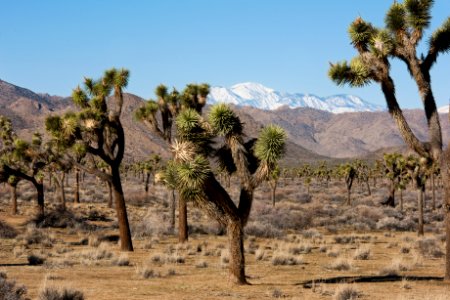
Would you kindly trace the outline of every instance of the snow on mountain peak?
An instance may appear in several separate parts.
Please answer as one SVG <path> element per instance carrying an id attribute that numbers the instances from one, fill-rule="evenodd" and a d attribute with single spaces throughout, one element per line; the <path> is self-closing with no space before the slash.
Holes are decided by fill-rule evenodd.
<path id="1" fill-rule="evenodd" d="M 212 87 L 207 100 L 211 104 L 221 102 L 233 104 L 240 106 L 250 106 L 266 110 L 273 110 L 283 106 L 287 106 L 291 108 L 304 107 L 309 107 L 336 113 L 363 111 L 379 111 L 384 109 L 380 106 L 376 105 L 364 101 L 359 97 L 352 95 L 336 95 L 324 98 L 319 97 L 311 94 L 299 94 L 301 93 L 292 94 L 276 91 L 259 83 L 246 82 L 234 85 L 230 88 L 218 87 Z"/>

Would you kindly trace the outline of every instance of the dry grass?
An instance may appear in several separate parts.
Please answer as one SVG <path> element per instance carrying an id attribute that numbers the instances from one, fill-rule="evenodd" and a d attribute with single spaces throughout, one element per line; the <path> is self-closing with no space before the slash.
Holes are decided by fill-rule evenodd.
<path id="1" fill-rule="evenodd" d="M 228 273 L 229 256 L 227 252 L 228 240 L 226 236 L 217 236 L 210 233 L 216 225 L 189 203 L 189 221 L 197 232 L 191 235 L 188 244 L 178 244 L 176 236 L 168 235 L 158 228 L 168 225 L 168 210 L 164 204 L 165 190 L 161 187 L 153 187 L 155 194 L 144 206 L 128 204 L 130 224 L 141 224 L 142 232 L 134 235 L 135 250 L 122 259 L 134 267 L 121 267 L 119 247 L 116 242 L 102 242 L 103 238 L 118 234 L 114 210 L 106 208 L 103 198 L 84 198 L 89 203 L 67 204 L 74 215 L 87 218 L 86 225 L 95 225 L 95 231 L 89 232 L 75 227 L 42 229 L 23 226 L 34 212 L 34 202 L 20 202 L 21 215 L 16 216 L 0 211 L 0 217 L 19 234 L 16 240 L 0 238 L 0 261 L 10 264 L 3 267 L 8 273 L 8 281 L 15 280 L 28 287 L 28 298 L 39 299 L 43 278 L 59 286 L 73 287 L 83 292 L 85 299 L 111 300 L 126 299 L 265 299 L 269 298 L 330 299 L 335 294 L 336 285 L 317 284 L 315 289 L 304 289 L 297 284 L 310 279 L 352 275 L 380 274 L 380 270 L 389 269 L 405 276 L 443 275 L 443 259 L 429 249 L 443 249 L 442 234 L 434 230 L 426 234 L 425 242 L 419 242 L 414 232 L 386 232 L 376 230 L 377 222 L 387 216 L 401 223 L 411 220 L 407 214 L 399 214 L 397 209 L 385 208 L 378 204 L 388 190 L 384 187 L 374 190 L 374 195 L 369 197 L 356 191 L 354 207 L 344 207 L 340 201 L 345 193 L 342 183 L 330 184 L 329 190 L 314 185 L 310 201 L 299 201 L 303 192 L 296 186 L 286 186 L 286 192 L 273 210 L 263 189 L 255 191 L 255 205 L 248 226 L 254 225 L 255 235 L 246 234 L 246 272 L 252 285 L 240 287 L 232 285 Z M 361 299 L 386 299 L 386 290 L 395 300 L 401 295 L 407 295 L 407 299 L 438 299 L 442 295 L 450 294 L 450 288 L 439 282 L 406 281 L 360 284 L 353 289 L 363 292 Z M 43 265 L 33 266 L 24 265 L 31 253 L 47 258 Z M 130 190 L 136 197 L 142 188 L 130 178 L 124 186 L 126 194 Z M 405 194 L 405 212 L 409 201 L 415 205 L 415 194 Z M 99 191 L 92 192 L 92 197 L 104 197 L 102 185 Z M 436 221 L 435 228 L 443 227 L 441 221 Z M 426 212 L 426 218 L 430 218 L 433 212 Z M 397 263 L 391 257 L 402 257 Z M 294 219 L 307 216 L 305 220 Z"/>

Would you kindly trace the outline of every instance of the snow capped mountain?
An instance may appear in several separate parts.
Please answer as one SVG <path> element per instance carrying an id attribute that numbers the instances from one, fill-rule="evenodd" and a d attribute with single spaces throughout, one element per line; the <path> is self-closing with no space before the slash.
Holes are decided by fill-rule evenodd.
<path id="1" fill-rule="evenodd" d="M 336 113 L 363 111 L 378 111 L 383 110 L 383 107 L 366 102 L 356 96 L 350 95 L 336 95 L 324 98 L 309 94 L 293 94 L 285 93 L 273 90 L 258 83 L 247 82 L 234 85 L 230 88 L 218 87 L 212 87 L 208 99 L 208 103 L 211 104 L 221 102 L 243 106 L 250 106 L 266 110 L 273 110 L 283 106 L 287 106 L 291 108 L 304 107 L 309 107 Z"/>
<path id="2" fill-rule="evenodd" d="M 438 108 L 438 113 L 449 113 L 449 105 L 446 105 L 444 106 Z"/>

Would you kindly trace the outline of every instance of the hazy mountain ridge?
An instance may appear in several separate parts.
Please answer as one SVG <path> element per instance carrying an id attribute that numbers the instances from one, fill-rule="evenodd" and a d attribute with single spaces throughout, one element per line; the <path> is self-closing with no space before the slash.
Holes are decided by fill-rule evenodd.
<path id="1" fill-rule="evenodd" d="M 321 110 L 309 108 L 299 108 L 291 109 L 285 106 L 274 110 L 263 110 L 248 106 L 232 106 L 245 124 L 245 132 L 248 137 L 256 137 L 261 127 L 272 122 L 285 128 L 288 135 L 288 149 L 285 160 L 285 164 L 294 165 L 302 161 L 311 160 L 327 159 L 327 157 L 344 158 L 359 156 L 363 157 L 384 149 L 404 147 L 403 141 L 390 115 L 386 111 L 344 113 L 336 114 Z M 0 113 L 11 118 L 19 133 L 28 136 L 33 132 L 37 130 L 44 133 L 43 122 L 46 116 L 50 114 L 56 114 L 75 109 L 70 98 L 40 94 L 0 81 Z M 126 135 L 126 151 L 127 159 L 143 159 L 153 152 L 159 153 L 166 157 L 170 156 L 166 143 L 160 138 L 152 133 L 142 124 L 135 121 L 133 117 L 133 111 L 145 101 L 141 98 L 131 94 L 125 94 L 122 121 Z M 405 116 L 410 122 L 412 129 L 420 139 L 425 140 L 427 136 L 426 120 L 422 110 L 405 110 Z M 445 146 L 449 138 L 449 125 L 447 115 L 441 118 Z"/>

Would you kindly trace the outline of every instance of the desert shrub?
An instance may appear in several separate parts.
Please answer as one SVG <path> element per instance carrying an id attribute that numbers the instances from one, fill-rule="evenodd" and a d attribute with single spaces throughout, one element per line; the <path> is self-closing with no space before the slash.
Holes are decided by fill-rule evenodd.
<path id="1" fill-rule="evenodd" d="M 433 258 L 440 258 L 444 256 L 445 255 L 443 251 L 441 250 L 440 246 L 435 238 L 424 238 L 417 241 L 417 247 L 420 253 L 424 256 L 430 257 Z"/>
<path id="2" fill-rule="evenodd" d="M 228 250 L 225 249 L 220 251 L 220 263 L 223 265 L 227 265 L 229 262 L 229 257 L 230 255 Z"/>
<path id="3" fill-rule="evenodd" d="M 29 221 L 33 224 L 37 227 L 42 228 L 52 227 L 50 228 L 74 228 L 82 230 L 91 231 L 96 230 L 96 226 L 89 224 L 82 218 L 77 217 L 74 213 L 66 209 L 57 208 L 57 209 L 46 212 L 46 215 L 39 214 Z"/>
<path id="4" fill-rule="evenodd" d="M 17 286 L 15 281 L 11 280 L 7 280 L 7 276 L 5 272 L 0 272 L 0 299 L 11 300 L 22 300 L 26 299 L 25 296 L 27 292 L 27 289 L 23 286 Z"/>
<path id="5" fill-rule="evenodd" d="M 393 275 L 397 275 L 401 272 L 403 272 L 407 271 L 411 269 L 411 266 L 403 261 L 402 259 L 393 259 L 390 264 L 382 268 L 379 273 L 381 275 L 388 275 L 386 276 Z"/>
<path id="6" fill-rule="evenodd" d="M 272 291 L 272 297 L 275 298 L 283 298 L 284 296 L 283 292 L 280 289 L 276 288 Z"/>
<path id="7" fill-rule="evenodd" d="M 48 247 L 52 247 L 54 242 L 55 242 L 53 238 L 52 238 L 44 231 L 37 228 L 33 225 L 28 225 L 25 233 L 17 236 L 16 239 L 19 243 L 22 243 L 26 245 L 37 244 L 41 244 L 44 246 Z"/>
<path id="8" fill-rule="evenodd" d="M 338 257 L 340 254 L 340 250 L 335 248 L 330 248 L 332 249 L 328 249 L 326 252 L 327 256 L 330 257 Z"/>
<path id="9" fill-rule="evenodd" d="M 290 229 L 293 230 L 302 230 L 307 228 L 311 226 L 313 217 L 312 215 L 302 209 L 301 206 L 292 204 L 286 204 L 280 205 L 274 208 L 269 205 L 265 204 L 255 205 L 254 211 L 252 214 L 252 221 L 257 221 L 262 224 L 274 227 L 275 229 L 282 230 Z"/>
<path id="10" fill-rule="evenodd" d="M 346 285 L 340 285 L 336 290 L 334 295 L 334 299 L 337 300 L 352 300 L 360 298 L 363 294 L 354 287 L 355 286 L 344 284 Z"/>
<path id="11" fill-rule="evenodd" d="M 113 255 L 113 253 L 108 250 L 109 247 L 107 243 L 101 243 L 99 247 L 98 248 L 90 249 L 83 250 L 80 254 L 81 258 L 85 259 L 89 262 L 90 261 L 96 261 L 106 259 L 110 259 Z"/>
<path id="12" fill-rule="evenodd" d="M 150 262 L 154 263 L 155 264 L 163 264 L 165 261 L 165 257 L 161 254 L 154 254 L 154 255 L 150 257 Z"/>
<path id="13" fill-rule="evenodd" d="M 356 249 L 353 256 L 353 259 L 358 260 L 367 260 L 369 259 L 371 255 L 371 251 L 370 248 L 366 247 L 360 247 Z"/>
<path id="14" fill-rule="evenodd" d="M 206 268 L 208 267 L 208 263 L 205 261 L 201 261 L 199 262 L 194 266 L 197 268 Z"/>
<path id="15" fill-rule="evenodd" d="M 185 262 L 185 257 L 176 253 L 174 253 L 174 254 L 166 256 L 166 260 L 168 263 L 179 264 L 184 264 Z"/>
<path id="16" fill-rule="evenodd" d="M 168 221 L 165 217 L 165 214 L 162 212 L 155 213 L 155 211 L 149 210 L 145 216 L 137 223 L 132 223 L 131 228 L 131 232 L 134 238 L 142 239 L 142 238 L 154 236 L 169 235 L 173 233 L 170 229 L 168 225 Z"/>
<path id="17" fill-rule="evenodd" d="M 40 292 L 39 296 L 39 300 L 84 300 L 84 296 L 82 292 L 80 291 L 69 289 L 68 288 L 58 289 L 51 287 L 46 287 Z"/>
<path id="18" fill-rule="evenodd" d="M 27 258 L 29 265 L 35 266 L 36 265 L 42 265 L 44 263 L 45 259 L 45 258 L 42 257 L 35 254 L 32 254 L 27 257 Z"/>
<path id="19" fill-rule="evenodd" d="M 302 232 L 302 236 L 305 238 L 309 238 L 309 239 L 313 238 L 320 239 L 322 238 L 322 234 L 316 229 L 314 228 L 310 228 L 312 229 L 303 230 Z"/>
<path id="20" fill-rule="evenodd" d="M 298 257 L 281 252 L 279 253 L 275 253 L 273 256 L 271 261 L 272 265 L 276 266 L 283 265 L 298 265 L 303 263 L 303 259 L 302 261 L 301 257 Z"/>
<path id="21" fill-rule="evenodd" d="M 16 237 L 17 235 L 17 231 L 11 226 L 5 222 L 1 220 L 0 221 L 0 238 L 5 239 L 11 239 Z"/>
<path id="22" fill-rule="evenodd" d="M 279 238 L 283 236 L 284 235 L 283 231 L 276 228 L 270 224 L 266 222 L 253 221 L 248 223 L 244 230 L 247 235 L 252 236 L 264 238 Z"/>
<path id="23" fill-rule="evenodd" d="M 145 279 L 153 278 L 157 278 L 161 276 L 159 272 L 154 271 L 153 269 L 146 265 L 136 268 L 136 273 L 141 277 Z"/>
<path id="24" fill-rule="evenodd" d="M 86 216 L 82 218 L 82 220 L 89 221 L 96 221 L 109 222 L 112 220 L 109 218 L 104 214 L 95 209 L 90 209 Z"/>
<path id="25" fill-rule="evenodd" d="M 402 220 L 398 219 L 394 217 L 389 217 L 389 216 L 379 220 L 376 225 L 377 229 L 387 230 L 402 231 L 414 231 L 416 227 L 416 224 L 413 219 L 409 218 L 406 218 Z"/>
<path id="26" fill-rule="evenodd" d="M 340 258 L 339 258 L 329 266 L 330 269 L 340 271 L 347 271 L 351 269 L 352 267 L 351 263 L 348 259 Z"/>
<path id="27" fill-rule="evenodd" d="M 128 255 L 124 253 L 122 253 L 119 257 L 115 257 L 112 261 L 112 265 L 119 266 L 128 266 L 130 265 L 130 261 Z"/>
<path id="28" fill-rule="evenodd" d="M 258 249 L 255 253 L 255 259 L 258 261 L 264 260 L 266 256 L 266 252 L 262 249 Z"/>
<path id="29" fill-rule="evenodd" d="M 334 239 L 334 241 L 338 244 L 345 244 L 354 243 L 356 239 L 356 237 L 354 236 L 336 236 L 332 238 Z"/>
<path id="30" fill-rule="evenodd" d="M 288 252 L 294 255 L 303 254 L 307 254 L 311 252 L 312 250 L 312 246 L 309 244 L 302 244 L 290 247 L 289 246 Z"/>

